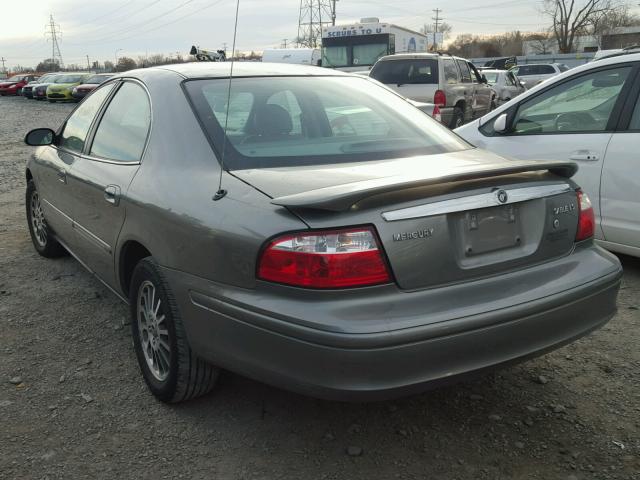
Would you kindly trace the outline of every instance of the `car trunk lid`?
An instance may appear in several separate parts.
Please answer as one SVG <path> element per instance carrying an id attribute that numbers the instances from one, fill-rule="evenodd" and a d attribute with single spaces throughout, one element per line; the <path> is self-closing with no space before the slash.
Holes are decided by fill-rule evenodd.
<path id="1" fill-rule="evenodd" d="M 288 208 L 314 229 L 374 224 L 397 284 L 403 289 L 421 289 L 480 278 L 543 262 L 569 253 L 573 247 L 578 221 L 576 186 L 570 179 L 577 168 L 573 163 L 512 161 L 476 149 L 451 154 L 367 163 L 236 171 L 232 173 L 273 198 L 272 203 Z"/>

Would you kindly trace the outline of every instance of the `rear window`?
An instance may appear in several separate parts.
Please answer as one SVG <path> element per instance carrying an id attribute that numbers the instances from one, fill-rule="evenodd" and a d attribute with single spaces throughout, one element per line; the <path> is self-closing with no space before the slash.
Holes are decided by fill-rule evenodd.
<path id="1" fill-rule="evenodd" d="M 493 84 L 497 83 L 499 76 L 498 72 L 486 72 L 487 71 L 483 72 L 483 74 L 486 78 L 488 83 Z"/>
<path id="2" fill-rule="evenodd" d="M 381 61 L 376 64 L 371 71 L 369 76 L 382 83 L 399 85 L 404 84 L 438 84 L 438 63 L 436 59 L 426 59 L 422 60 L 397 60 Z"/>
<path id="3" fill-rule="evenodd" d="M 426 155 L 470 149 L 470 145 L 393 93 L 365 78 L 333 77 L 263 77 L 233 79 L 230 98 L 228 92 L 229 82 L 225 79 L 192 80 L 185 83 L 185 88 L 197 114 L 218 155 L 222 152 L 225 141 L 225 167 L 231 170 L 378 160 L 416 155 Z"/>

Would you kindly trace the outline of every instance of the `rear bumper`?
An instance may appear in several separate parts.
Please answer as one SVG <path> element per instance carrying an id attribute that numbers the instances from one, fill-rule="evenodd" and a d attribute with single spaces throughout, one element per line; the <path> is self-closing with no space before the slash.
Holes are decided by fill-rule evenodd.
<path id="1" fill-rule="evenodd" d="M 461 317 L 459 308 L 449 307 L 450 317 L 443 320 L 442 312 L 432 315 L 427 313 L 435 291 L 389 293 L 383 290 L 396 287 L 381 287 L 380 296 L 397 295 L 397 299 L 378 313 L 388 328 L 383 331 L 365 321 L 358 333 L 323 330 L 304 325 L 323 315 L 320 305 L 308 304 L 306 311 L 307 319 L 288 317 L 297 309 L 283 301 L 278 310 L 263 310 L 270 302 L 268 290 L 259 294 L 231 290 L 174 270 L 164 270 L 178 298 L 191 346 L 203 358 L 226 369 L 287 389 L 317 397 L 340 400 L 381 400 L 426 390 L 479 372 L 539 355 L 570 342 L 600 327 L 614 315 L 622 271 L 615 257 L 597 248 L 590 248 L 562 260 L 567 288 L 542 297 L 516 303 L 522 297 L 514 294 L 508 306 L 488 310 L 485 299 L 480 312 L 472 300 L 464 308 L 468 314 Z M 406 311 L 422 301 L 423 313 L 420 324 L 405 328 Z M 574 276 L 585 271 L 585 261 L 601 271 L 587 282 Z M 247 302 L 247 295 L 254 298 L 254 305 Z M 469 290 L 467 299 L 475 296 Z M 470 283 L 463 288 L 474 288 Z M 549 266 L 532 268 L 542 270 Z"/>

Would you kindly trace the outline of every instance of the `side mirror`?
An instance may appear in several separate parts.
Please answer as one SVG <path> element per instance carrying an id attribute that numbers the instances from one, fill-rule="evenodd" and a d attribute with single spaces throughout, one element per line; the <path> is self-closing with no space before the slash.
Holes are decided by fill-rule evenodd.
<path id="1" fill-rule="evenodd" d="M 50 145 L 53 143 L 55 136 L 55 132 L 48 128 L 39 128 L 30 131 L 25 137 L 24 141 L 27 145 L 34 146 L 41 146 Z"/>
<path id="2" fill-rule="evenodd" d="M 506 132 L 507 128 L 507 115 L 508 114 L 504 113 L 500 115 L 495 119 L 493 126 L 496 133 L 502 133 Z"/>
<path id="3" fill-rule="evenodd" d="M 486 76 L 487 75 L 482 74 L 481 81 L 482 79 L 482 83 L 487 84 L 488 84 L 488 80 Z"/>

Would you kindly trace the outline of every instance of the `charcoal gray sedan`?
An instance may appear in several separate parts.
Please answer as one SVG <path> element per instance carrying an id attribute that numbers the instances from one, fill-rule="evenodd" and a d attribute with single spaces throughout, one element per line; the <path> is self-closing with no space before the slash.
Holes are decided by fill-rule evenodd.
<path id="1" fill-rule="evenodd" d="M 37 128 L 25 136 L 27 144 L 38 146 L 26 166 L 26 209 L 33 245 L 44 258 L 70 253 L 130 306 L 133 341 L 142 374 L 153 395 L 166 402 L 182 401 L 211 391 L 222 369 L 317 397 L 351 400 L 382 399 L 416 392 L 541 354 L 572 341 L 602 326 L 614 315 L 622 271 L 617 258 L 593 244 L 594 218 L 588 195 L 570 179 L 576 171 L 574 163 L 515 161 L 476 149 L 400 97 L 362 77 L 314 67 L 237 63 L 231 84 L 229 63 L 160 67 L 128 72 L 106 82 L 83 100 L 57 131 Z"/>

